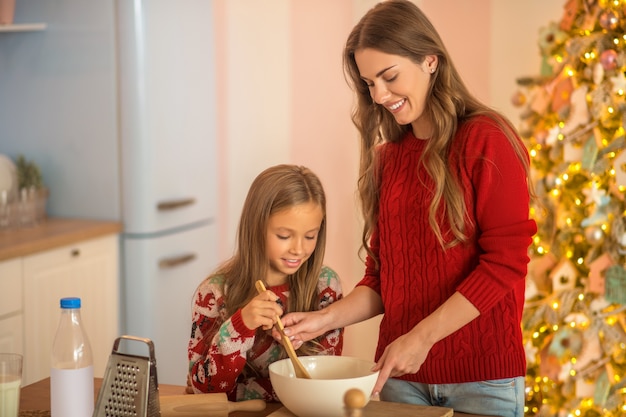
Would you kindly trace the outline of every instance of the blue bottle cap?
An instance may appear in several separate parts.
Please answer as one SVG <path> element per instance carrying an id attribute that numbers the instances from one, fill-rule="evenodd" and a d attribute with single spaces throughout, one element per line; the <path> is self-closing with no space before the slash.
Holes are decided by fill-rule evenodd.
<path id="1" fill-rule="evenodd" d="M 60 304 L 61 308 L 67 309 L 71 309 L 80 308 L 81 306 L 81 299 L 77 297 L 66 297 L 68 298 L 63 298 L 60 300 Z"/>

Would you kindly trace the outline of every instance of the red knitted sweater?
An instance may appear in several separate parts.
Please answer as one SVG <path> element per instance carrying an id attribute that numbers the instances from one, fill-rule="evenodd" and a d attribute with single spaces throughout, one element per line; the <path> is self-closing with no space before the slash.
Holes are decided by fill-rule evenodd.
<path id="1" fill-rule="evenodd" d="M 380 271 L 375 270 L 372 259 L 367 259 L 365 276 L 359 284 L 371 287 L 382 296 L 385 312 L 380 328 L 376 359 L 380 357 L 385 347 L 399 336 L 406 333 L 436 309 L 456 291 L 464 295 L 480 312 L 480 316 L 456 332 L 435 344 L 417 374 L 404 375 L 401 379 L 431 384 L 460 383 L 526 375 L 526 364 L 521 332 L 521 323 L 528 258 L 528 247 L 536 230 L 536 223 L 528 217 L 529 199 L 525 174 L 508 140 L 495 125 L 483 116 L 461 125 L 452 144 L 448 167 L 459 176 L 467 207 L 475 226 L 469 230 L 469 242 L 443 251 L 428 223 L 428 212 L 433 182 L 418 161 L 427 142 L 409 133 L 398 143 L 385 143 L 381 148 L 382 176 L 378 228 L 372 237 L 372 248 L 380 260 Z M 444 235 L 449 229 L 447 221 L 442 228 Z"/>

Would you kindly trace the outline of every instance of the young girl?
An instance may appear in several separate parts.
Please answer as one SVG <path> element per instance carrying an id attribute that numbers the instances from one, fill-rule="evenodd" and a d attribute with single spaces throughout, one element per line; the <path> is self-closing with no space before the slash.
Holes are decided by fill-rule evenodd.
<path id="1" fill-rule="evenodd" d="M 234 255 L 198 286 L 193 299 L 191 340 L 188 347 L 190 391 L 198 393 L 226 392 L 232 401 L 260 398 L 269 401 L 279 401 L 269 381 L 268 364 L 287 356 L 282 345 L 272 337 L 271 330 L 277 319 L 285 311 L 311 311 L 321 309 L 342 297 L 342 290 L 337 273 L 323 264 L 326 236 L 326 203 L 324 190 L 318 177 L 310 170 L 304 167 L 291 165 L 279 165 L 264 170 L 252 183 L 242 210 L 238 231 L 237 248 Z M 343 340 L 343 329 L 332 329 L 299 348 L 298 353 L 304 355 L 341 355 Z M 255 281 L 262 279 L 267 290 L 259 295 L 255 288 Z"/>

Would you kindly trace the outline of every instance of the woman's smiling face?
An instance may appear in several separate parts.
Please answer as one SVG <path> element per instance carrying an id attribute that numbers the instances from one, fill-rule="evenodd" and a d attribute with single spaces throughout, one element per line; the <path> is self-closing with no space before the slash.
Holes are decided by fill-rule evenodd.
<path id="1" fill-rule="evenodd" d="M 397 122 L 402 125 L 412 124 L 415 137 L 427 139 L 432 133 L 430 121 L 423 118 L 432 72 L 436 69 L 437 61 L 436 56 L 427 56 L 421 64 L 417 64 L 408 58 L 402 56 L 389 54 L 370 48 L 366 48 L 355 51 L 354 57 L 361 77 L 368 86 L 374 102 L 385 107 L 394 117 Z"/>

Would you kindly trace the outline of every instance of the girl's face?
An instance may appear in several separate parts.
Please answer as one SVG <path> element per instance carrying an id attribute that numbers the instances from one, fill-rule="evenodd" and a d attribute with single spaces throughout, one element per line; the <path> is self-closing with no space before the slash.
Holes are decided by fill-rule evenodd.
<path id="1" fill-rule="evenodd" d="M 322 208 L 316 203 L 308 202 L 282 210 L 271 215 L 268 222 L 266 252 L 270 265 L 266 283 L 271 286 L 284 284 L 288 275 L 294 274 L 311 255 L 316 247 L 318 236 L 323 218 Z"/>
<path id="2" fill-rule="evenodd" d="M 432 72 L 437 66 L 437 57 L 433 55 L 427 56 L 421 64 L 417 64 L 408 58 L 397 55 L 388 54 L 375 49 L 366 48 L 355 51 L 355 60 L 362 78 L 369 87 L 370 94 L 374 102 L 385 107 L 394 117 L 398 124 L 405 125 L 411 124 L 416 137 L 427 139 L 432 134 L 430 121 L 423 115 Z"/>

